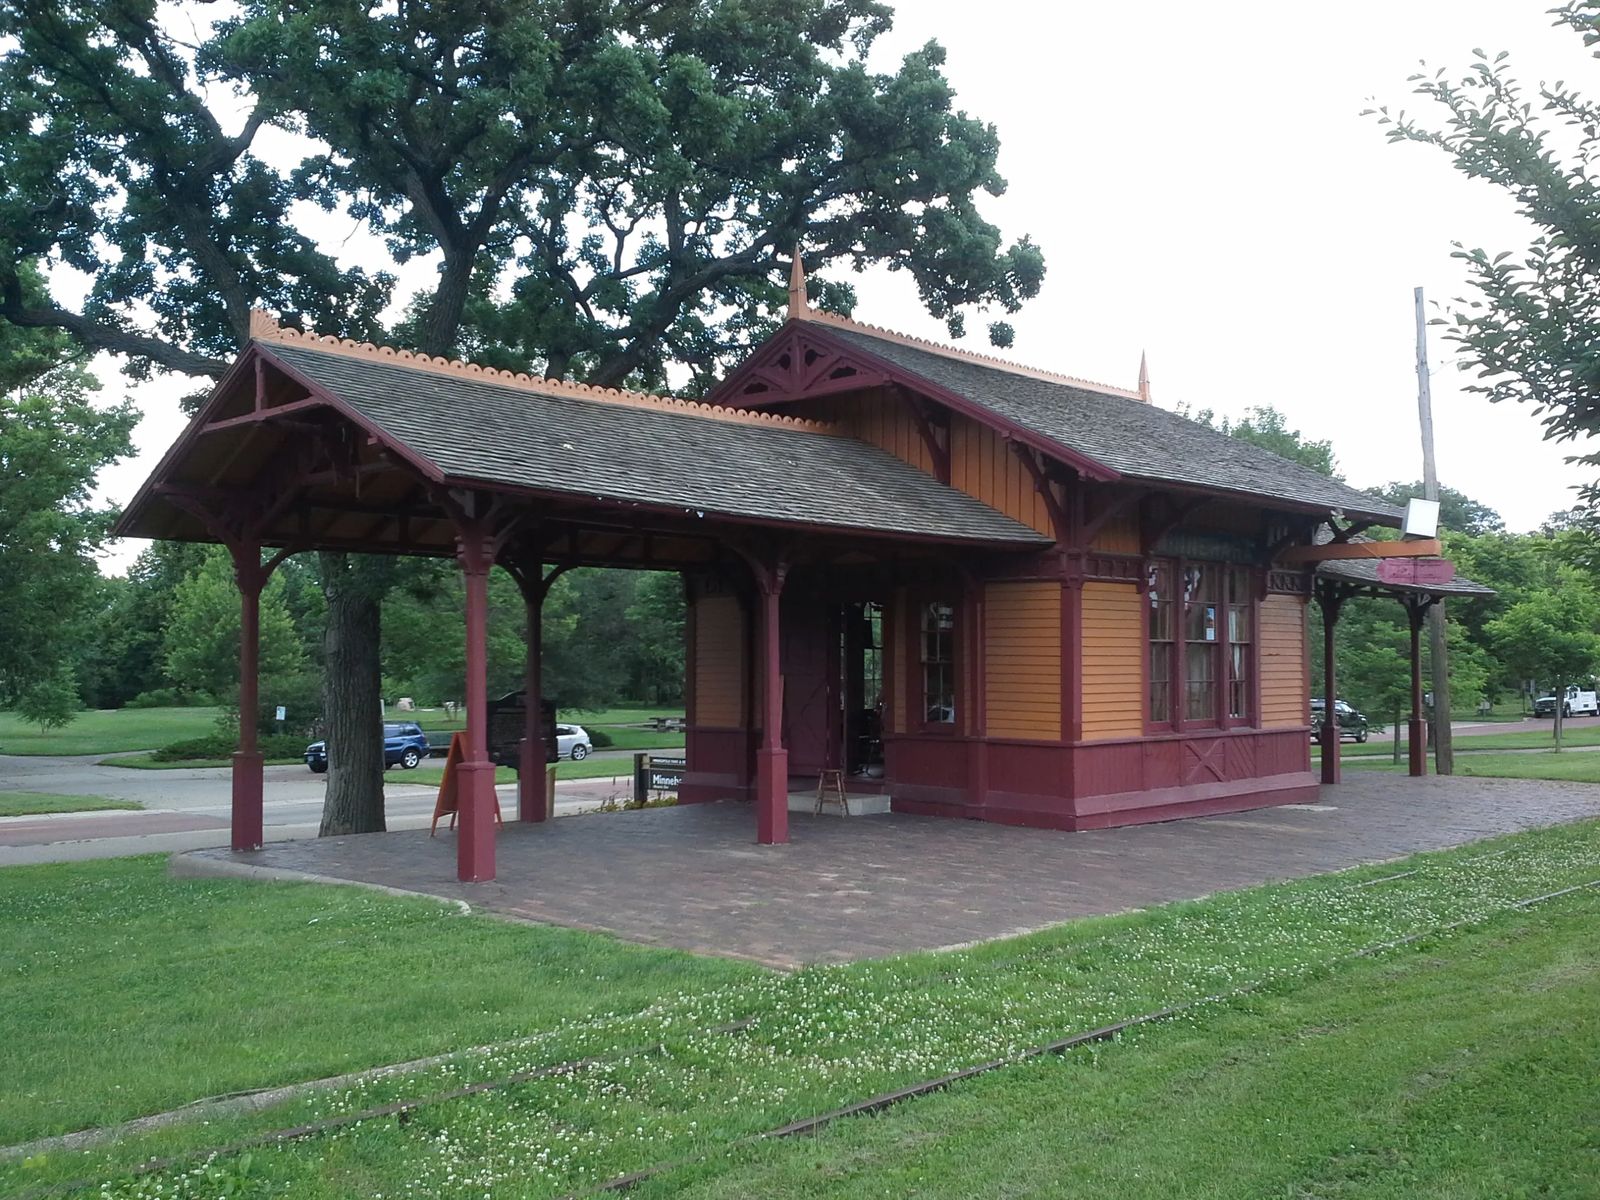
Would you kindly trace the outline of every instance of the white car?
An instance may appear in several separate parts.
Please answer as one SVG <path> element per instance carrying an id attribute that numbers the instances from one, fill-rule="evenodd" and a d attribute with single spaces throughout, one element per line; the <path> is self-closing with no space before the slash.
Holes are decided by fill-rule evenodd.
<path id="1" fill-rule="evenodd" d="M 558 757 L 569 757 L 575 761 L 581 761 L 591 753 L 593 746 L 590 737 L 582 727 L 576 725 L 558 724 L 556 728 Z"/>

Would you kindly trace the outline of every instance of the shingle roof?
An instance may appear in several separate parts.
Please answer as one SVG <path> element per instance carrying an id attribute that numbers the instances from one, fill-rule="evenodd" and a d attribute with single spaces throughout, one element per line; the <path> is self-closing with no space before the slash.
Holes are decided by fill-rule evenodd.
<path id="1" fill-rule="evenodd" d="M 1491 588 L 1460 576 L 1445 584 L 1410 584 L 1384 582 L 1379 577 L 1379 565 L 1384 560 L 1371 558 L 1327 560 L 1316 565 L 1316 577 L 1361 587 L 1371 587 L 1385 591 L 1468 598 L 1493 596 L 1497 593 Z"/>
<path id="2" fill-rule="evenodd" d="M 1236 492 L 1396 521 L 1401 512 L 1353 488 L 1265 450 L 1129 396 L 1049 378 L 1028 369 L 933 347 L 924 348 L 839 319 L 819 322 L 824 332 L 920 377 L 1004 419 L 1131 478 Z"/>
<path id="3" fill-rule="evenodd" d="M 766 418 L 715 416 L 691 406 L 618 402 L 576 394 L 576 389 L 498 382 L 491 376 L 436 370 L 395 358 L 320 348 L 313 342 L 271 340 L 256 343 L 264 353 L 338 399 L 391 438 L 453 478 L 712 514 L 964 541 L 1047 544 L 1051 539 L 860 440 Z"/>

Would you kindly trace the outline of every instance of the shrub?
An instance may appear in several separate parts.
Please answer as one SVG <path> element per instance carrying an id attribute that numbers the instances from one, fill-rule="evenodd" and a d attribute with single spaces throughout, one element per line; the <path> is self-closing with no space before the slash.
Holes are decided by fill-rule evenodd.
<path id="1" fill-rule="evenodd" d="M 124 706 L 133 709 L 145 709 L 181 706 L 189 703 L 184 694 L 173 688 L 164 687 L 144 691 L 126 701 Z"/>
<path id="2" fill-rule="evenodd" d="M 236 736 L 219 731 L 202 737 L 175 742 L 154 751 L 151 758 L 159 762 L 172 762 L 229 758 L 236 748 Z M 305 739 L 298 735 L 271 735 L 260 738 L 260 749 L 267 759 L 300 757 L 306 745 Z"/>
<path id="3" fill-rule="evenodd" d="M 591 727 L 587 729 L 592 745 L 595 749 L 609 748 L 615 746 L 615 740 L 608 732 L 603 729 Z"/>

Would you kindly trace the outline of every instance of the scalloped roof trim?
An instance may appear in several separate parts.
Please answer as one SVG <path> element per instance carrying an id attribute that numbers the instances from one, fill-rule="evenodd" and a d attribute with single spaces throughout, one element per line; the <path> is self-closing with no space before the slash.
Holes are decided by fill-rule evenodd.
<path id="1" fill-rule="evenodd" d="M 1140 392 L 1035 368 L 1006 359 L 963 349 L 830 313 L 810 306 L 802 320 L 853 329 L 869 335 L 949 358 L 966 361 L 1012 374 L 1130 399 L 1144 403 L 1148 402 Z"/>
<path id="2" fill-rule="evenodd" d="M 832 423 L 768 413 L 738 410 L 687 399 L 549 379 L 462 361 L 333 336 L 304 332 L 279 325 L 270 315 L 256 311 L 251 316 L 250 337 L 255 341 L 294 344 L 349 357 L 375 359 L 435 374 L 476 379 L 541 395 L 568 396 L 596 402 L 663 411 L 738 424 L 783 428 L 792 430 L 837 435 L 840 429 Z"/>

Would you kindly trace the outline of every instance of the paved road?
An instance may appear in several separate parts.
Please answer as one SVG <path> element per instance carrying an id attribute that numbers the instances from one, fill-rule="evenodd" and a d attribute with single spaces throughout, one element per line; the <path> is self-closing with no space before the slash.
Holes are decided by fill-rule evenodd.
<path id="1" fill-rule="evenodd" d="M 227 768 L 143 770 L 118 767 L 101 762 L 101 757 L 0 756 L 0 790 L 102 796 L 139 802 L 145 810 L 76 813 L 0 818 L 0 866 L 225 846 L 229 841 L 230 793 Z M 327 779 L 295 765 L 265 767 L 264 814 L 266 840 L 277 841 L 316 837 Z M 437 788 L 406 783 L 406 772 L 394 769 L 386 775 L 386 818 L 390 830 L 425 828 L 430 822 Z M 596 807 L 615 791 L 611 778 L 557 783 L 556 811 L 559 816 Z M 497 788 L 503 813 L 515 812 L 515 784 Z M 627 775 L 626 755 L 618 755 L 620 771 Z"/>

